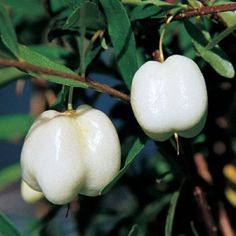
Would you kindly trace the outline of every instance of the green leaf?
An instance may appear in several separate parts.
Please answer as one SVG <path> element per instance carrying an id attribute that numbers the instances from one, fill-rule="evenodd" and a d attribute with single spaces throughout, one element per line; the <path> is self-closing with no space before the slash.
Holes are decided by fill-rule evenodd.
<path id="1" fill-rule="evenodd" d="M 134 142 L 128 154 L 123 167 L 117 174 L 109 184 L 102 189 L 100 194 L 104 194 L 110 190 L 114 185 L 124 174 L 135 159 L 136 156 L 140 153 L 143 148 L 145 144 L 145 140 L 143 140 L 139 138 L 137 138 Z"/>
<path id="2" fill-rule="evenodd" d="M 20 77 L 25 76 L 26 78 L 26 73 L 23 72 L 15 68 L 11 67 L 4 67 L 6 68 L 1 68 L 0 71 L 0 86 L 12 81 Z"/>
<path id="3" fill-rule="evenodd" d="M 20 44 L 19 50 L 20 48 L 20 57 L 27 62 L 34 65 L 43 67 L 62 72 L 73 74 L 75 74 L 76 73 L 63 65 L 59 64 L 40 54 L 32 50 L 25 46 L 21 45 Z M 27 72 L 29 75 L 37 77 L 46 80 L 60 84 L 76 87 L 86 88 L 89 86 L 88 85 L 79 81 L 72 80 L 52 75 L 47 75 L 40 73 L 33 72 L 29 70 Z"/>
<path id="4" fill-rule="evenodd" d="M 18 114 L 16 115 L 8 115 L 0 116 L 0 139 L 4 139 L 7 140 L 16 138 L 20 138 L 24 136 L 27 132 L 31 125 L 32 125 L 33 119 L 31 116 L 23 114 Z"/>
<path id="5" fill-rule="evenodd" d="M 3 0 L 6 5 L 9 10 L 10 8 L 11 18 L 11 19 L 14 25 L 20 25 L 22 22 L 26 27 L 27 23 L 31 23 L 42 17 L 45 17 L 45 10 L 43 2 L 38 0 L 19 0 L 21 1 L 13 0 Z M 54 0 L 50 2 L 55 2 L 55 0 Z M 60 0 L 63 1 L 65 0 Z"/>
<path id="6" fill-rule="evenodd" d="M 226 54 L 217 46 L 216 46 L 210 50 L 207 50 L 206 47 L 209 42 L 209 41 L 205 36 L 202 31 L 197 28 L 194 24 L 189 21 L 185 21 L 184 23 L 187 31 L 192 39 L 195 48 L 200 55 L 205 61 L 209 63 L 216 72 L 222 76 L 229 78 L 233 78 L 235 74 L 234 68 L 232 64 L 229 60 Z"/>
<path id="7" fill-rule="evenodd" d="M 170 201 L 170 205 L 167 216 L 165 226 L 165 236 L 169 236 L 172 235 L 173 222 L 175 213 L 175 211 L 178 199 L 179 199 L 180 191 L 179 189 L 178 191 L 174 192 L 172 196 Z"/>
<path id="8" fill-rule="evenodd" d="M 19 53 L 17 42 L 17 40 L 15 32 L 9 16 L 7 13 L 7 10 L 2 6 L 4 5 L 0 4 L 0 36 L 1 40 L 4 44 L 10 51 L 15 57 L 18 57 Z"/>
<path id="9" fill-rule="evenodd" d="M 134 225 L 133 225 L 130 231 L 129 230 L 128 236 L 138 236 L 139 234 L 139 228 L 137 224 L 136 224 Z"/>
<path id="10" fill-rule="evenodd" d="M 70 54 L 68 50 L 66 48 L 55 45 L 49 44 L 40 44 L 38 45 L 30 45 L 29 48 L 34 51 L 54 61 L 54 62 L 56 61 L 58 63 L 63 63 L 65 62 L 64 58 L 69 56 Z"/>
<path id="11" fill-rule="evenodd" d="M 80 5 L 81 0 L 58 0 L 56 0 L 60 2 L 61 1 L 63 2 L 64 1 L 67 5 L 73 9 L 74 9 Z"/>
<path id="12" fill-rule="evenodd" d="M 52 205 L 48 212 L 44 216 L 39 219 L 34 221 L 29 225 L 28 224 L 28 228 L 24 234 L 25 236 L 31 235 L 35 232 L 39 231 L 39 232 L 46 228 L 49 224 L 55 217 L 58 213 L 62 206 L 60 205 Z"/>
<path id="13" fill-rule="evenodd" d="M 17 181 L 21 178 L 21 169 L 20 164 L 17 163 L 9 166 L 1 170 L 0 171 L 0 190 L 1 190 L 13 183 Z"/>
<path id="14" fill-rule="evenodd" d="M 157 14 L 160 13 L 160 8 L 155 7 L 157 6 L 149 5 L 138 5 L 131 11 L 130 16 L 130 20 L 133 21 L 142 19 L 147 18 L 158 15 L 163 16 L 163 14 Z"/>
<path id="15" fill-rule="evenodd" d="M 136 47 L 134 35 L 131 26 L 130 21 L 128 17 L 125 9 L 119 0 L 113 0 L 109 1 L 105 0 L 100 0 L 100 4 L 101 3 L 108 21 L 108 31 L 114 48 L 114 52 L 118 65 L 121 75 L 126 85 L 130 90 L 132 79 L 134 74 L 138 68 L 136 52 Z"/>
<path id="16" fill-rule="evenodd" d="M 4 236 L 18 236 L 22 235 L 20 233 L 9 219 L 2 213 L 0 213 L 0 234 Z"/>
<path id="17" fill-rule="evenodd" d="M 138 222 L 140 224 L 145 225 L 151 220 L 168 204 L 169 204 L 172 194 L 165 194 L 159 199 L 145 206 L 145 207 L 138 217 L 137 216 L 136 222 Z"/>
<path id="18" fill-rule="evenodd" d="M 236 24 L 236 11 L 230 11 L 226 12 L 219 13 L 219 14 L 223 19 L 226 23 L 228 27 L 230 27 Z"/>
<path id="19" fill-rule="evenodd" d="M 206 50 L 210 50 L 214 48 L 218 43 L 230 34 L 236 29 L 236 24 L 232 26 L 228 28 L 227 28 L 219 34 L 214 37 L 207 45 L 205 48 Z"/>
<path id="20" fill-rule="evenodd" d="M 61 90 L 58 94 L 56 100 L 52 106 L 50 108 L 54 110 L 61 111 L 63 110 L 64 106 L 66 103 L 66 101 L 68 97 L 69 92 L 69 88 L 70 87 L 66 86 L 63 85 Z"/>
<path id="21" fill-rule="evenodd" d="M 96 30 L 101 29 L 102 29 L 107 26 L 106 25 L 103 17 L 98 7 L 95 3 L 87 1 L 85 1 L 76 8 L 71 14 L 68 18 L 65 23 L 62 27 L 62 29 L 76 30 L 79 31 L 83 28 L 87 28 Z"/>

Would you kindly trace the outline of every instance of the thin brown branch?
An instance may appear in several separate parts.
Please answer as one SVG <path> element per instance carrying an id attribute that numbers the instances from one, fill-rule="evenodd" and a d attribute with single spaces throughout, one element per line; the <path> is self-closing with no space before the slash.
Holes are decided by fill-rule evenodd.
<path id="1" fill-rule="evenodd" d="M 214 222 L 214 219 L 211 211 L 210 210 L 210 205 L 207 200 L 205 196 L 205 193 L 203 189 L 196 181 L 195 175 L 196 169 L 195 163 L 192 163 L 193 159 L 188 157 L 186 153 L 186 151 L 187 153 L 189 148 L 189 144 L 179 137 L 179 142 L 180 154 L 185 165 L 187 172 L 189 176 L 188 177 L 191 182 L 193 186 L 192 191 L 193 189 L 193 194 L 197 203 L 197 205 L 202 216 L 204 225 L 209 236 L 216 236 L 218 230 Z"/>
<path id="2" fill-rule="evenodd" d="M 130 97 L 126 94 L 115 89 L 105 84 L 99 83 L 95 81 L 87 79 L 83 77 L 76 74 L 73 74 L 54 70 L 44 67 L 38 66 L 22 61 L 11 60 L 5 59 L 0 59 L 0 65 L 17 68 L 21 70 L 28 71 L 30 71 L 47 75 L 57 76 L 59 81 L 61 79 L 59 78 L 64 78 L 77 81 L 84 83 L 89 87 L 94 89 L 97 91 L 109 94 L 110 95 L 117 97 L 127 102 L 130 102 Z"/>
<path id="3" fill-rule="evenodd" d="M 234 231 L 233 227 L 231 226 L 229 218 L 225 208 L 222 202 L 219 202 L 219 226 L 221 230 L 223 236 L 235 236 L 236 234 Z"/>
<path id="4" fill-rule="evenodd" d="M 232 3 L 228 4 L 224 4 L 215 6 L 203 6 L 199 8 L 191 10 L 187 10 L 179 13 L 174 16 L 173 20 L 178 20 L 187 18 L 195 16 L 201 16 L 206 15 L 219 13 L 221 12 L 232 11 L 236 10 L 236 3 Z"/>
<path id="5" fill-rule="evenodd" d="M 223 236 L 236 236 L 236 234 L 233 229 L 233 227 L 232 227 L 226 210 L 223 203 L 219 200 L 218 199 L 219 213 L 218 211 L 219 223 L 219 227 L 221 232 Z M 194 162 L 197 169 L 197 171 L 200 177 L 202 177 L 208 184 L 213 185 L 213 178 L 210 172 L 209 173 L 208 165 L 202 153 L 196 153 L 194 156 Z"/>
<path id="6" fill-rule="evenodd" d="M 194 189 L 194 195 L 197 202 L 198 206 L 201 211 L 208 233 L 209 236 L 216 236 L 217 234 L 217 229 L 213 221 L 212 215 L 207 201 L 204 193 L 201 187 L 197 186 Z"/>

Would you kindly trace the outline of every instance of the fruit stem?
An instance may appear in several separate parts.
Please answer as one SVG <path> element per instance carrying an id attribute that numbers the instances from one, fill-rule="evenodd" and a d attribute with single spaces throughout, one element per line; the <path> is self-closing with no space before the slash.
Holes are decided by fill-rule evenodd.
<path id="1" fill-rule="evenodd" d="M 73 101 L 73 87 L 70 87 L 69 90 L 68 103 L 68 107 L 67 107 L 69 111 L 73 110 L 72 99 Z"/>
<path id="2" fill-rule="evenodd" d="M 176 146 L 177 150 L 177 154 L 179 157 L 180 153 L 180 148 L 179 137 L 177 133 L 174 133 L 174 135 L 176 142 L 176 144 L 177 148 Z"/>
<path id="3" fill-rule="evenodd" d="M 159 45 L 160 59 L 159 58 L 160 62 L 164 62 L 164 58 L 163 47 L 163 42 L 166 29 L 166 26 L 170 23 L 174 16 L 169 16 L 171 17 L 168 17 L 164 26 L 161 31 L 160 36 Z"/>

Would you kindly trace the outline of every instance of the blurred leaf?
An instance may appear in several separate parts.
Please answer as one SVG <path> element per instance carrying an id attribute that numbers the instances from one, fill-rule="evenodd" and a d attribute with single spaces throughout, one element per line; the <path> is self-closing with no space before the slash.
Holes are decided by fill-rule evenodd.
<path id="1" fill-rule="evenodd" d="M 225 195 L 227 199 L 230 203 L 232 206 L 236 207 L 236 191 L 230 187 L 226 187 L 225 191 Z"/>
<path id="2" fill-rule="evenodd" d="M 224 166 L 223 171 L 224 176 L 230 181 L 234 183 L 235 185 L 236 183 L 236 166 L 235 166 L 231 164 L 228 164 Z"/>
<path id="3" fill-rule="evenodd" d="M 150 4 L 154 5 L 158 7 L 161 7 L 166 10 L 170 8 L 176 7 L 178 5 L 168 3 L 168 2 L 160 0 L 140 0 L 135 2 L 137 3 L 135 4 L 140 5 L 145 5 Z M 122 2 L 125 4 L 128 3 L 130 3 L 130 1 L 123 0 Z M 168 8 L 163 8 L 163 7 L 167 7 Z"/>
<path id="4" fill-rule="evenodd" d="M 80 5 L 80 2 L 83 2 L 80 0 L 57 0 L 57 1 L 61 2 L 59 1 L 64 1 L 67 5 L 73 9 L 74 9 Z"/>
<path id="5" fill-rule="evenodd" d="M 152 219 L 169 203 L 171 199 L 172 194 L 165 194 L 160 198 L 155 201 L 150 203 L 151 204 L 146 205 L 145 207 L 138 217 L 137 216 L 136 222 L 140 224 L 145 225 Z"/>
<path id="6" fill-rule="evenodd" d="M 192 231 L 194 236 L 200 236 L 198 233 L 196 229 L 193 221 L 191 221 L 190 224 Z"/>
<path id="7" fill-rule="evenodd" d="M 0 234 L 3 236 L 18 236 L 22 235 L 20 233 L 15 227 L 9 219 L 2 213 L 0 213 Z"/>
<path id="8" fill-rule="evenodd" d="M 209 42 L 206 38 L 202 31 L 197 28 L 194 24 L 189 21 L 185 21 L 184 23 L 187 31 L 191 37 L 195 48 L 198 52 L 202 58 L 210 64 L 214 70 L 222 76 L 229 78 L 233 78 L 235 74 L 234 68 L 232 64 L 228 59 L 226 54 L 217 46 L 216 48 L 216 46 L 210 50 L 206 50 L 206 46 Z"/>
<path id="9" fill-rule="evenodd" d="M 62 29 L 77 30 L 75 31 L 79 30 L 80 32 L 81 27 L 98 30 L 96 29 L 102 29 L 106 27 L 104 19 L 96 4 L 92 2 L 86 1 L 84 1 L 82 5 L 81 3 L 72 13 L 68 18 L 65 23 L 62 27 Z"/>
<path id="10" fill-rule="evenodd" d="M 5 46 L 10 50 L 13 55 L 17 58 L 19 54 L 16 35 L 11 21 L 6 9 L 4 8 L 2 4 L 0 4 L 0 37 Z"/>
<path id="11" fill-rule="evenodd" d="M 236 11 L 230 11 L 226 12 L 219 13 L 219 14 L 223 19 L 226 23 L 228 27 L 234 26 L 236 23 Z"/>
<path id="12" fill-rule="evenodd" d="M 218 43 L 230 34 L 236 29 L 236 24 L 232 26 L 228 28 L 227 28 L 219 34 L 214 37 L 206 46 L 205 48 L 206 50 L 210 50 L 214 48 Z"/>
<path id="13" fill-rule="evenodd" d="M 27 47 L 26 46 L 20 45 L 20 55 L 21 59 L 24 59 L 25 61 L 34 65 L 43 67 L 58 71 L 63 72 L 74 74 L 76 73 L 74 72 L 67 67 L 64 66 L 55 62 L 40 54 L 36 52 L 35 52 Z M 66 78 L 62 78 L 57 76 L 51 75 L 47 75 L 30 71 L 27 71 L 28 74 L 42 79 L 57 83 L 75 87 L 87 88 L 88 87 L 86 84 L 79 81 L 71 80 Z"/>
<path id="14" fill-rule="evenodd" d="M 8 140 L 16 138 L 21 138 L 26 134 L 33 122 L 33 118 L 29 115 L 21 114 L 17 114 L 15 115 L 8 115 L 0 116 L 0 139 L 3 139 Z"/>
<path id="15" fill-rule="evenodd" d="M 18 78 L 24 76 L 26 77 L 27 76 L 26 73 L 23 72 L 15 68 L 11 67 L 4 67 L 6 68 L 1 68 L 0 71 L 0 86 L 1 86 Z"/>
<path id="16" fill-rule="evenodd" d="M 167 216 L 165 226 L 165 236 L 173 235 L 172 234 L 173 223 L 175 212 L 175 211 L 178 199 L 179 199 L 180 191 L 179 189 L 178 191 L 174 192 L 172 196 L 170 201 L 170 205 Z"/>
<path id="17" fill-rule="evenodd" d="M 100 4 L 101 3 L 108 21 L 108 30 L 114 49 L 114 54 L 115 54 L 119 69 L 122 76 L 127 87 L 130 89 L 132 80 L 134 74 L 138 68 L 136 52 L 136 48 L 134 35 L 132 30 L 130 22 L 125 9 L 119 0 L 114 0 L 108 1 L 104 0 L 100 0 Z"/>
<path id="18" fill-rule="evenodd" d="M 143 19 L 150 17 L 155 16 L 158 14 L 160 17 L 163 16 L 163 13 L 160 13 L 160 8 L 155 7 L 157 6 L 149 5 L 138 5 L 131 11 L 130 16 L 130 20 L 133 21 Z"/>
<path id="19" fill-rule="evenodd" d="M 55 103 L 49 108 L 59 111 L 62 111 L 63 109 L 64 104 L 65 106 L 66 100 L 68 98 L 69 88 L 70 87 L 66 86 L 63 85 L 61 90 L 57 96 Z"/>
<path id="20" fill-rule="evenodd" d="M 17 163 L 9 166 L 1 170 L 0 171 L 0 190 L 1 190 L 13 183 L 17 181 L 21 178 L 21 169 L 20 164 Z"/>
<path id="21" fill-rule="evenodd" d="M 128 236 L 138 236 L 139 234 L 139 228 L 137 224 L 136 224 L 134 225 L 133 225 L 130 231 L 129 230 Z"/>
<path id="22" fill-rule="evenodd" d="M 85 67 L 86 69 L 89 64 L 90 66 L 90 64 L 96 57 L 100 51 L 102 47 L 102 45 L 98 45 L 97 47 L 93 48 L 92 48 L 89 50 L 88 51 L 86 54 L 85 63 Z"/>
<path id="23" fill-rule="evenodd" d="M 65 60 L 62 60 L 66 57 L 69 56 L 70 53 L 69 52 L 66 48 L 55 45 L 47 44 L 40 44 L 38 45 L 30 45 L 29 48 L 34 51 L 38 53 L 43 55 L 43 56 L 47 57 L 52 60 L 57 62 L 58 63 L 64 63 Z"/>
<path id="24" fill-rule="evenodd" d="M 47 214 L 42 217 L 41 218 L 41 219 L 35 221 L 28 226 L 28 228 L 24 234 L 24 235 L 29 236 L 27 235 L 31 235 L 36 231 L 40 231 L 44 229 L 49 225 L 49 224 L 55 217 L 58 213 L 61 208 L 61 205 L 52 205 L 50 210 L 47 213 Z"/>
<path id="25" fill-rule="evenodd" d="M 11 18 L 13 22 L 16 25 L 18 25 L 22 22 L 28 22 L 32 23 L 33 21 L 37 21 L 40 17 L 45 16 L 45 10 L 43 4 L 43 2 L 38 0 L 2 0 L 2 2 L 8 6 L 6 7 L 9 7 L 11 14 Z M 55 0 L 52 1 L 55 2 Z M 60 0 L 62 1 L 64 0 Z"/>
<path id="26" fill-rule="evenodd" d="M 110 190 L 118 180 L 122 177 L 134 160 L 136 156 L 140 153 L 143 148 L 145 144 L 145 141 L 140 139 L 141 138 L 137 138 L 133 144 L 129 152 L 125 161 L 125 163 L 123 167 L 117 174 L 110 183 L 101 190 L 101 194 L 104 194 Z"/>

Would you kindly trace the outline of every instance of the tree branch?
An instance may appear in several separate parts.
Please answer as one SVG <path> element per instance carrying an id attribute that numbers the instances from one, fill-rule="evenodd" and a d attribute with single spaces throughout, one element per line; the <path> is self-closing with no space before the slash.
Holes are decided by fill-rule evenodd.
<path id="1" fill-rule="evenodd" d="M 130 97 L 126 94 L 119 91 L 105 84 L 100 83 L 92 80 L 86 79 L 83 77 L 76 74 L 73 74 L 54 70 L 44 67 L 38 66 L 22 61 L 11 60 L 5 59 L 0 59 L 0 65 L 2 65 L 10 67 L 15 67 L 22 70 L 26 71 L 30 71 L 40 73 L 47 75 L 59 76 L 58 77 L 58 79 L 62 78 L 66 78 L 68 79 L 82 82 L 88 85 L 88 87 L 95 89 L 97 91 L 109 94 L 110 95 L 117 97 L 127 102 L 130 102 Z"/>
<path id="2" fill-rule="evenodd" d="M 207 200 L 206 201 L 205 195 L 201 187 L 197 186 L 195 186 L 194 191 L 194 195 L 197 202 L 198 206 L 201 210 L 204 222 L 206 225 L 206 226 L 208 233 L 209 236 L 216 236 L 217 234 L 217 229 L 213 221 L 212 215 L 209 208 Z"/>
<path id="3" fill-rule="evenodd" d="M 187 18 L 195 16 L 201 16 L 210 14 L 214 14 L 222 12 L 231 11 L 232 11 L 236 10 L 236 3 L 231 3 L 229 4 L 225 4 L 214 6 L 203 6 L 197 9 L 189 10 L 184 11 L 177 14 L 173 17 L 173 20 L 178 20 Z"/>

